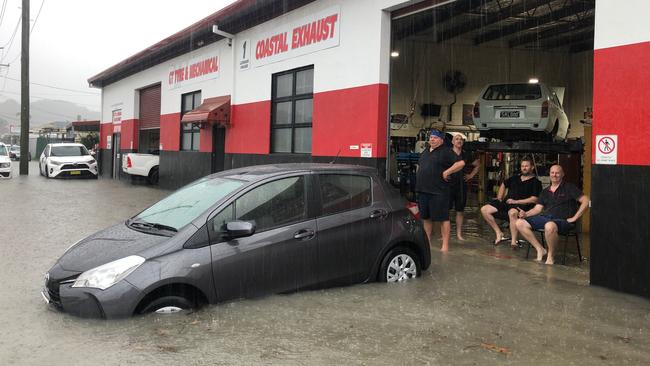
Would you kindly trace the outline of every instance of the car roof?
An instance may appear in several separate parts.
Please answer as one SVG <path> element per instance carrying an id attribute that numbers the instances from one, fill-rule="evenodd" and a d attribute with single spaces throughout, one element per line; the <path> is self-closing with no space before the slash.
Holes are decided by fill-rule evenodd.
<path id="1" fill-rule="evenodd" d="M 263 180 L 274 176 L 278 176 L 290 173 L 309 172 L 331 172 L 354 173 L 358 173 L 366 175 L 373 175 L 377 172 L 375 168 L 357 165 L 337 164 L 311 163 L 289 163 L 287 164 L 281 164 L 261 165 L 238 168 L 217 173 L 210 176 L 212 178 L 227 178 L 247 181 L 250 182 Z"/>

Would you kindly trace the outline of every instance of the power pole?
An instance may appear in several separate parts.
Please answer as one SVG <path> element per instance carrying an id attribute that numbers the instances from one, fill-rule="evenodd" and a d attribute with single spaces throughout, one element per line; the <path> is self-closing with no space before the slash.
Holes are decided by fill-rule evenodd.
<path id="1" fill-rule="evenodd" d="M 19 175 L 29 175 L 29 128 L 30 106 L 29 79 L 29 44 L 30 22 L 30 0 L 22 0 L 22 24 L 21 33 L 22 37 L 21 46 L 21 134 L 20 138 L 21 150 L 21 155 L 19 169 Z"/>

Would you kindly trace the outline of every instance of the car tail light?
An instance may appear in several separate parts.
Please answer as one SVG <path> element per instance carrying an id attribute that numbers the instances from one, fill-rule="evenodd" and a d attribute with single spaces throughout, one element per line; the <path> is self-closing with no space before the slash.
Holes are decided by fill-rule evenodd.
<path id="1" fill-rule="evenodd" d="M 412 202 L 408 202 L 406 206 L 406 207 L 413 218 L 417 219 L 418 220 L 420 219 L 420 215 L 418 206 L 416 203 Z"/>
<path id="2" fill-rule="evenodd" d="M 548 101 L 544 101 L 542 105 L 541 114 L 541 118 L 547 118 L 548 116 L 548 109 L 549 105 Z"/>
<path id="3" fill-rule="evenodd" d="M 476 118 L 480 118 L 480 108 L 479 110 L 480 105 L 477 101 L 474 106 L 473 112 L 473 116 Z"/>
<path id="4" fill-rule="evenodd" d="M 132 168 L 132 162 L 130 156 L 127 156 L 127 168 Z"/>

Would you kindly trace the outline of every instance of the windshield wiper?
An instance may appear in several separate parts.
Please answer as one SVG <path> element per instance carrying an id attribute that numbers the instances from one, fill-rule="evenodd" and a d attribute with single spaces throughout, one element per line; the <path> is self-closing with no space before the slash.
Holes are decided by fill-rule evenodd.
<path id="1" fill-rule="evenodd" d="M 145 221 L 140 219 L 132 220 L 127 220 L 127 225 L 131 227 L 136 228 L 152 230 L 152 229 L 169 231 L 174 232 L 179 231 L 174 227 L 158 223 L 154 223 Z"/>

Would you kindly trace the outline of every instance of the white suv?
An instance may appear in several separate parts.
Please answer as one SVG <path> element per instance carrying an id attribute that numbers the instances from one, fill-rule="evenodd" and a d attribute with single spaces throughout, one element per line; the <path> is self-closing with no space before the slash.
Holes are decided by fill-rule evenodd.
<path id="1" fill-rule="evenodd" d="M 499 84 L 490 84 L 483 88 L 473 110 L 473 120 L 482 137 L 495 138 L 509 141 L 528 140 L 562 141 L 566 138 L 569 128 L 569 122 L 556 93 L 542 83 L 501 83 Z"/>
<path id="2" fill-rule="evenodd" d="M 9 155 L 9 147 L 3 143 L 0 143 L 0 179 L 8 179 L 12 177 L 11 161 Z"/>
<path id="3" fill-rule="evenodd" d="M 84 145 L 76 143 L 55 143 L 46 145 L 41 155 L 39 161 L 39 170 L 40 174 L 48 177 L 74 177 L 81 176 L 97 178 L 98 172 L 97 162 L 90 154 Z"/>

